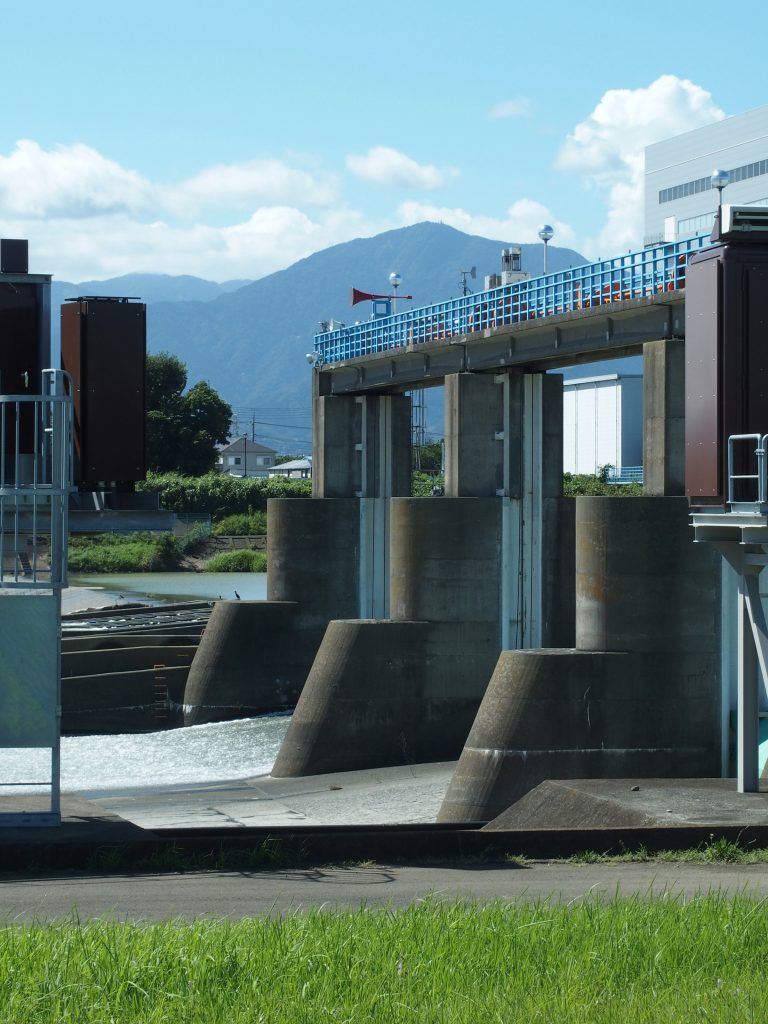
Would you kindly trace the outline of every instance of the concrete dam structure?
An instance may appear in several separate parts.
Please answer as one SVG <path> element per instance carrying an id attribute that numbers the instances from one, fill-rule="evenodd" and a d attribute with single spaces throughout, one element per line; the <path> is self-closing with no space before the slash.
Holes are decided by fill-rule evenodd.
<path id="1" fill-rule="evenodd" d="M 446 821 L 489 820 L 548 778 L 716 777 L 728 763 L 729 680 L 723 649 L 723 566 L 711 546 L 694 544 L 685 489 L 686 255 L 673 251 L 662 289 L 638 295 L 622 285 L 596 287 L 592 293 L 610 297 L 568 309 L 556 302 L 544 314 L 455 332 L 431 332 L 420 345 L 367 341 L 378 325 L 355 326 L 364 348 L 326 362 L 323 344 L 342 346 L 342 339 L 320 335 L 313 375 L 314 473 L 312 499 L 269 501 L 269 601 L 295 603 L 293 626 L 308 675 L 272 774 L 290 776 L 455 758 L 459 762 L 439 816 Z M 643 354 L 645 498 L 565 498 L 562 493 L 562 376 L 547 371 L 582 360 L 636 353 Z M 405 391 L 439 383 L 445 386 L 445 495 L 410 498 L 410 401 Z"/>

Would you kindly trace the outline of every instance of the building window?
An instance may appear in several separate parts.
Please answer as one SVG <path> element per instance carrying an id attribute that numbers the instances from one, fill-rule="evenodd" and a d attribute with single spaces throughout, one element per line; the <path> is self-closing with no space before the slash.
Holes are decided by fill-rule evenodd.
<path id="1" fill-rule="evenodd" d="M 714 212 L 705 214 L 680 220 L 678 224 L 678 237 L 700 234 L 712 229 L 714 221 Z"/>
<path id="2" fill-rule="evenodd" d="M 707 176 L 659 191 L 659 205 L 712 189 L 711 176 Z M 768 173 L 768 160 L 761 160 L 746 165 L 728 170 L 729 182 L 733 183 L 762 175 Z"/>

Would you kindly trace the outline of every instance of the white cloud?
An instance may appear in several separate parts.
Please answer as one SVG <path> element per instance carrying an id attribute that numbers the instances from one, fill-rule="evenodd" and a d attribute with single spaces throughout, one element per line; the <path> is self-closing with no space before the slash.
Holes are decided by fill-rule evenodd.
<path id="1" fill-rule="evenodd" d="M 495 104 L 487 113 L 487 118 L 492 120 L 525 117 L 531 116 L 532 112 L 532 103 L 530 99 L 526 97 L 517 97 Z"/>
<path id="2" fill-rule="evenodd" d="M 236 165 L 216 165 L 180 182 L 162 186 L 120 166 L 85 144 L 61 145 L 47 151 L 33 141 L 20 140 L 8 156 L 0 154 L 0 236 L 29 238 L 32 268 L 69 280 L 99 279 L 131 272 L 188 273 L 219 280 L 231 277 L 260 277 L 327 246 L 391 227 L 390 223 L 376 225 L 342 203 L 330 175 L 313 174 L 278 159 L 257 160 Z M 205 211 L 218 210 L 220 224 L 206 222 Z"/>
<path id="3" fill-rule="evenodd" d="M 352 174 L 366 181 L 383 186 L 414 188 L 429 190 L 439 188 L 449 179 L 456 176 L 458 172 L 452 168 L 439 168 L 433 165 L 421 165 L 406 155 L 390 147 L 378 146 L 372 148 L 365 154 L 350 154 L 346 160 L 346 165 Z"/>
<path id="4" fill-rule="evenodd" d="M 590 115 L 568 136 L 559 153 L 558 164 L 562 170 L 580 172 L 588 184 L 605 192 L 608 210 L 607 222 L 597 237 L 582 244 L 584 251 L 615 252 L 642 244 L 644 146 L 724 118 L 724 112 L 716 106 L 708 92 L 690 81 L 665 74 L 645 88 L 607 91 Z"/>
<path id="5" fill-rule="evenodd" d="M 330 182 L 318 180 L 306 171 L 290 166 L 278 159 L 265 159 L 230 165 L 213 165 L 169 190 L 167 200 L 170 205 L 206 207 L 253 206 L 264 202 L 301 201 L 313 206 L 329 205 L 338 199 L 336 190 Z"/>
<path id="6" fill-rule="evenodd" d="M 236 277 L 256 279 L 286 266 L 316 251 L 353 238 L 376 233 L 391 225 L 371 224 L 355 211 L 344 209 L 327 211 L 315 219 L 296 207 L 260 207 L 248 220 L 219 227 L 202 223 L 178 224 L 164 220 L 142 221 L 123 214 L 82 219 L 54 218 L 46 221 L 0 220 L 0 231 L 4 236 L 29 238 L 30 266 L 34 272 L 53 272 L 56 278 L 75 282 L 90 279 L 101 279 L 133 272 L 191 274 L 218 281 Z"/>
<path id="7" fill-rule="evenodd" d="M 543 222 L 553 226 L 555 234 L 553 244 L 566 247 L 574 246 L 575 239 L 574 230 L 565 222 L 559 221 L 545 205 L 532 199 L 524 198 L 512 204 L 501 219 L 470 213 L 460 208 L 448 208 L 414 202 L 405 202 L 398 207 L 399 220 L 403 226 L 427 220 L 442 222 L 464 232 L 502 241 L 507 240 L 523 243 L 538 242 L 538 231 Z"/>
<path id="8" fill-rule="evenodd" d="M 156 200 L 154 187 L 134 171 L 128 170 L 84 144 L 61 145 L 50 151 L 45 151 L 33 140 L 19 140 L 10 156 L 0 156 L 0 210 L 13 216 L 38 217 L 63 216 L 87 216 L 108 212 L 129 211 L 135 213 L 152 208 Z"/>

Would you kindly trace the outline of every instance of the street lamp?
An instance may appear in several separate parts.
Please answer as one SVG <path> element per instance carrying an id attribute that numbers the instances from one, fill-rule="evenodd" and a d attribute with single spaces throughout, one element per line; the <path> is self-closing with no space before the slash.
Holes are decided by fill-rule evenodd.
<path id="1" fill-rule="evenodd" d="M 722 195 L 724 188 L 728 185 L 730 178 L 728 171 L 723 169 L 715 169 L 711 176 L 711 183 L 712 187 L 717 189 L 718 193 L 718 205 L 716 213 L 716 220 L 717 230 L 722 230 Z"/>
<path id="2" fill-rule="evenodd" d="M 555 232 L 550 224 L 542 224 L 538 232 L 538 237 L 542 240 L 544 247 L 543 272 L 545 275 L 547 272 L 547 245 L 553 236 Z"/>
<path id="3" fill-rule="evenodd" d="M 718 189 L 718 207 L 722 206 L 722 193 L 725 187 L 729 184 L 730 178 L 728 171 L 721 169 L 715 169 L 711 176 L 711 181 L 712 187 Z"/>
<path id="4" fill-rule="evenodd" d="M 396 272 L 389 273 L 389 282 L 394 291 L 393 305 L 392 310 L 393 314 L 396 313 L 397 294 L 397 290 L 403 280 L 400 274 Z"/>
<path id="5" fill-rule="evenodd" d="M 244 444 L 243 451 L 243 462 L 244 460 L 243 474 L 244 478 L 247 478 L 247 434 L 243 434 L 243 440 Z"/>

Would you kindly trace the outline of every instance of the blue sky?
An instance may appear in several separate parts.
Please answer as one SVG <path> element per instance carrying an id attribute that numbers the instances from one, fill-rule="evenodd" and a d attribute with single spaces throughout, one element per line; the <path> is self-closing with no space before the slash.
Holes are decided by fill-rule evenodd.
<path id="1" fill-rule="evenodd" d="M 543 220 L 555 225 L 557 243 L 603 257 L 641 243 L 643 145 L 768 102 L 768 80 L 764 52 L 768 5 L 747 0 L 731 8 L 704 2 L 581 5 L 561 3 L 471 5 L 450 0 L 395 6 L 328 0 L 318 3 L 136 1 L 128 5 L 76 0 L 66 5 L 43 0 L 30 7 L 2 0 L 4 102 L 0 126 L 0 235 L 30 238 L 30 270 L 76 281 L 135 272 L 191 273 L 214 280 L 261 277 L 329 245 L 426 219 L 439 219 L 469 232 L 515 242 L 533 241 Z"/>

